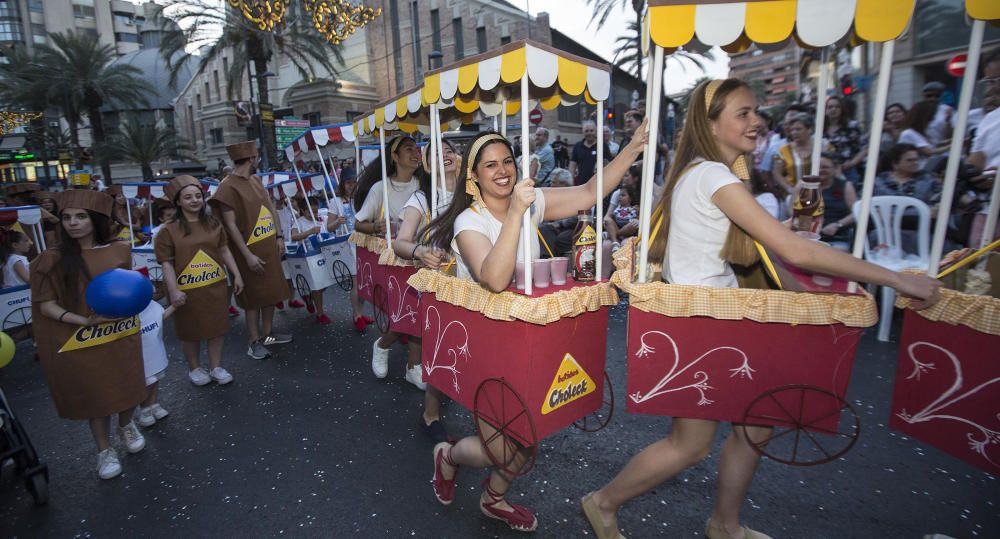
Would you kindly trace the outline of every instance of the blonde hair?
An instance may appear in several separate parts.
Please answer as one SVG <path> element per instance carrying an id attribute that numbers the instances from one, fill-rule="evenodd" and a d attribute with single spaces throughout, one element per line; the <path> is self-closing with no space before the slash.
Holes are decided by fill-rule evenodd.
<path id="1" fill-rule="evenodd" d="M 721 81 L 706 81 L 698 85 L 691 94 L 684 124 L 675 157 L 668 172 L 664 191 L 654 215 L 663 216 L 657 229 L 652 232 L 653 238 L 649 253 L 650 263 L 663 264 L 669 230 L 669 215 L 673 194 L 679 180 L 697 159 L 726 163 L 711 129 L 710 122 L 718 120 L 730 94 L 739 89 L 749 87 L 743 80 L 731 78 Z M 759 257 L 752 238 L 737 224 L 732 222 L 725 243 L 719 254 L 722 259 L 732 264 L 747 266 L 757 262 Z"/>

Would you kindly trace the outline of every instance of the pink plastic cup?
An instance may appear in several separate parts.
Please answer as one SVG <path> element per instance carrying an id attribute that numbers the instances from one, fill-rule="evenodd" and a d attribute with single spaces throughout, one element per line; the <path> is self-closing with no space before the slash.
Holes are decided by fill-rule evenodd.
<path id="1" fill-rule="evenodd" d="M 550 259 L 551 269 L 551 283 L 554 285 L 565 285 L 566 283 L 568 266 L 568 258 L 564 257 L 555 257 Z"/>
<path id="2" fill-rule="evenodd" d="M 524 264 L 521 262 L 516 262 L 515 267 L 515 285 L 517 289 L 521 290 L 525 289 L 525 279 Z"/>
<path id="3" fill-rule="evenodd" d="M 533 271 L 533 282 L 535 287 L 540 288 L 546 288 L 550 285 L 551 277 L 551 267 L 549 259 L 539 259 L 533 261 L 532 265 Z"/>
<path id="4" fill-rule="evenodd" d="M 813 241 L 820 241 L 820 235 L 814 232 L 806 231 L 796 231 L 796 234 L 806 239 Z"/>

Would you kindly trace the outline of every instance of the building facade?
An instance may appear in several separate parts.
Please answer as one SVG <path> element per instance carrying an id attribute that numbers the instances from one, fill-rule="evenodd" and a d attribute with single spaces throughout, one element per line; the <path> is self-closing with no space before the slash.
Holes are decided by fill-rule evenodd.
<path id="1" fill-rule="evenodd" d="M 730 76 L 746 81 L 762 99 L 761 106 L 770 107 L 782 105 L 797 100 L 802 88 L 801 71 L 802 51 L 793 41 L 780 48 L 767 50 L 754 46 L 742 53 L 730 56 Z"/>

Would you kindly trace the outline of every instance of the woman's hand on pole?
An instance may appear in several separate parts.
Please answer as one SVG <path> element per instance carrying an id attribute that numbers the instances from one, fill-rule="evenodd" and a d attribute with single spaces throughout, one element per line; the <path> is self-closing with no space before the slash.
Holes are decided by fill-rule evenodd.
<path id="1" fill-rule="evenodd" d="M 519 216 L 525 212 L 535 201 L 534 181 L 530 179 L 526 179 L 516 184 L 513 190 L 510 210 L 515 215 Z"/>

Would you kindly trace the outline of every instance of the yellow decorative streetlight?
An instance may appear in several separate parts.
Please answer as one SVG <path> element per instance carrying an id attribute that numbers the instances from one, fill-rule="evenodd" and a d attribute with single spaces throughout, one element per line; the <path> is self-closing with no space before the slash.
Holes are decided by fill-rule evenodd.
<path id="1" fill-rule="evenodd" d="M 37 112 L 0 111 L 0 136 L 4 136 L 21 126 L 42 117 L 42 112 Z"/>
<path id="2" fill-rule="evenodd" d="M 353 4 L 346 0 L 303 0 L 304 7 L 311 17 L 314 28 L 333 44 L 337 45 L 358 29 L 375 20 L 381 13 L 381 8 L 373 8 L 359 4 Z M 241 12 L 244 17 L 262 31 L 271 31 L 282 22 L 287 8 L 292 0 L 228 0 L 229 5 Z"/>
<path id="3" fill-rule="evenodd" d="M 228 0 L 229 4 L 240 11 L 247 20 L 256 25 L 259 30 L 264 31 L 269 31 L 273 30 L 275 26 L 281 22 L 284 16 L 286 8 L 290 0 Z"/>

